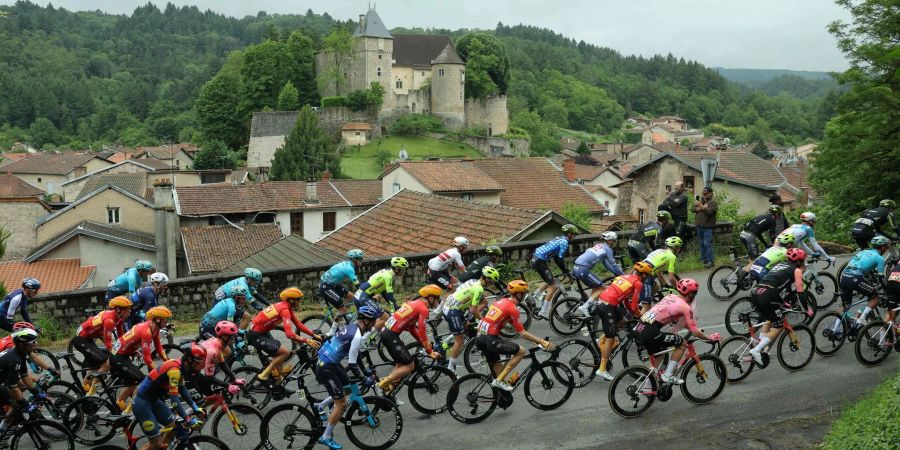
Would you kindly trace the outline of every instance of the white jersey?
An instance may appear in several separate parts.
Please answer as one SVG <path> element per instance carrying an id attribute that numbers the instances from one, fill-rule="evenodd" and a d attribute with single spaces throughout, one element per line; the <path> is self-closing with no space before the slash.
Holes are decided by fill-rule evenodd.
<path id="1" fill-rule="evenodd" d="M 451 264 L 454 264 L 462 270 L 466 270 L 462 260 L 460 251 L 455 246 L 439 254 L 428 262 L 428 268 L 432 271 L 447 271 Z"/>

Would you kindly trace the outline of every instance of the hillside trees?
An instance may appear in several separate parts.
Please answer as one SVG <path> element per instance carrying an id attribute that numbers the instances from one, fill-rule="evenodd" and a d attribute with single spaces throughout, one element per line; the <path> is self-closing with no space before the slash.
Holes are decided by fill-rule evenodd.
<path id="1" fill-rule="evenodd" d="M 308 104 L 301 109 L 293 130 L 286 138 L 283 146 L 276 150 L 270 172 L 270 179 L 278 181 L 304 181 L 311 178 L 320 179 L 322 171 L 329 170 L 338 177 L 341 164 L 336 151 L 336 145 L 320 126 L 318 116 Z"/>
<path id="2" fill-rule="evenodd" d="M 467 97 L 484 98 L 491 95 L 505 95 L 509 89 L 510 79 L 510 60 L 503 42 L 494 35 L 483 32 L 474 32 L 465 35 L 457 41 L 456 45 L 458 53 L 466 63 L 465 91 Z"/>

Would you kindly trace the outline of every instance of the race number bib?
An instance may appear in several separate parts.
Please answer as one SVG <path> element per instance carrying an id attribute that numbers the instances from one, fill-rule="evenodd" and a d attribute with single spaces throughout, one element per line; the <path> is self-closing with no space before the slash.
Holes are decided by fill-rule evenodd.
<path id="1" fill-rule="evenodd" d="M 392 315 L 386 322 L 385 325 L 388 328 L 392 328 L 395 323 L 396 325 L 397 320 L 396 320 L 395 316 Z"/>
<path id="2" fill-rule="evenodd" d="M 397 310 L 395 314 L 401 318 L 406 317 L 412 313 L 413 312 L 413 308 L 407 304 L 405 304 L 398 310 Z M 394 317 L 393 315 L 392 318 Z"/>
<path id="3" fill-rule="evenodd" d="M 855 223 L 857 223 L 865 225 L 870 227 L 873 226 L 874 222 L 870 219 L 866 218 L 858 218 Z"/>
<path id="4" fill-rule="evenodd" d="M 278 311 L 276 310 L 275 305 L 271 305 L 267 307 L 261 312 L 265 315 L 264 316 L 270 319 L 275 317 L 278 315 Z"/>
<path id="5" fill-rule="evenodd" d="M 479 324 L 477 329 L 478 333 L 483 334 L 487 334 L 490 326 L 490 323 L 486 322 L 482 320 Z"/>
<path id="6" fill-rule="evenodd" d="M 648 311 L 648 312 L 641 316 L 641 321 L 650 324 L 654 322 L 656 317 L 657 317 L 657 313 L 653 311 Z"/>

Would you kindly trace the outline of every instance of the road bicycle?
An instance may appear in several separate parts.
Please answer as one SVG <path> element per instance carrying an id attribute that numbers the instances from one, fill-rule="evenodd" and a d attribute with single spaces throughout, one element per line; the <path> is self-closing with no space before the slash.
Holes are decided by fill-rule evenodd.
<path id="1" fill-rule="evenodd" d="M 400 402 L 396 401 L 396 395 L 406 387 L 409 401 L 413 408 L 423 414 L 432 415 L 443 413 L 447 409 L 446 400 L 446 393 L 457 378 L 454 372 L 441 365 L 429 365 L 423 364 L 422 357 L 413 357 L 414 369 L 394 384 L 394 388 L 389 392 L 382 395 L 396 404 Z M 378 375 L 379 369 L 393 368 L 394 362 L 386 362 L 379 364 L 374 364 L 368 351 L 361 351 L 359 356 L 365 367 L 371 370 L 376 380 L 381 380 Z"/>
<path id="2" fill-rule="evenodd" d="M 749 324 L 762 321 L 762 317 L 751 297 L 747 296 L 735 300 L 726 311 L 725 326 L 729 334 L 737 336 L 749 336 Z M 807 290 L 799 295 L 787 295 L 785 302 L 790 306 L 784 309 L 785 316 L 790 322 L 809 326 L 813 321 L 818 311 L 818 307 L 811 292 Z M 812 309 L 812 315 L 807 315 L 807 309 Z"/>
<path id="3" fill-rule="evenodd" d="M 869 298 L 863 298 L 849 305 L 846 312 L 834 311 L 829 311 L 820 316 L 811 327 L 816 338 L 816 353 L 824 357 L 832 356 L 841 348 L 845 341 L 855 342 L 862 325 L 858 325 L 858 320 L 866 320 L 870 317 L 881 317 L 877 307 L 865 318 L 855 318 L 852 309 L 858 305 L 868 303 Z"/>
<path id="4" fill-rule="evenodd" d="M 725 363 L 727 380 L 733 383 L 745 379 L 755 367 L 766 368 L 770 362 L 770 357 L 767 349 L 761 355 L 763 363 L 759 366 L 748 352 L 759 344 L 758 330 L 769 321 L 751 324 L 749 315 L 745 315 L 740 318 L 747 321 L 749 336 L 733 336 L 725 340 L 719 348 L 718 355 Z M 783 329 L 778 338 L 776 345 L 777 358 L 782 367 L 789 371 L 797 371 L 806 366 L 811 360 L 815 352 L 816 340 L 812 331 L 804 325 L 793 325 L 785 314 L 782 325 Z"/>
<path id="5" fill-rule="evenodd" d="M 749 257 L 738 255 L 739 246 L 728 246 L 732 263 L 721 265 L 715 268 L 710 274 L 707 281 L 707 286 L 711 295 L 716 299 L 723 301 L 731 299 L 739 292 L 743 290 L 750 290 L 754 283 L 753 278 L 743 271 Z"/>
<path id="6" fill-rule="evenodd" d="M 735 262 L 730 265 L 721 266 L 717 268 L 710 274 L 707 284 L 711 294 L 718 300 L 729 300 L 739 292 L 746 290 L 749 291 L 757 284 L 750 274 L 745 274 L 740 260 L 736 258 L 736 249 L 732 251 L 732 257 Z M 818 271 L 814 270 L 814 265 L 818 262 L 827 260 L 819 258 L 811 258 L 806 264 L 803 275 L 804 282 L 810 292 L 814 294 L 812 298 L 817 311 L 823 309 L 831 305 L 837 300 L 840 293 L 838 286 L 837 278 L 826 270 L 833 264 L 829 260 L 824 270 Z M 729 247 L 733 249 L 737 247 Z"/>
<path id="7" fill-rule="evenodd" d="M 900 307 L 891 308 L 889 313 L 891 320 L 887 322 L 879 320 L 868 323 L 859 332 L 855 345 L 855 354 L 858 361 L 865 366 L 872 367 L 881 364 L 890 354 L 892 349 L 900 353 L 900 318 Z"/>
<path id="8" fill-rule="evenodd" d="M 218 438 L 209 435 L 197 434 L 192 430 L 184 425 L 184 419 L 177 416 L 175 426 L 161 428 L 160 433 L 175 431 L 172 441 L 164 448 L 168 450 L 232 450 L 225 442 Z M 122 429 L 127 446 L 123 447 L 115 445 L 104 445 L 92 448 L 95 450 L 138 450 L 148 443 L 145 436 L 136 434 L 135 430 L 140 428 L 140 424 L 130 416 L 117 416 L 115 424 Z"/>
<path id="9" fill-rule="evenodd" d="M 43 398 L 36 400 L 26 412 L 19 408 L 10 419 L 11 425 L 4 431 L 0 432 L 0 447 L 7 447 L 13 450 L 24 449 L 64 449 L 75 450 L 75 441 L 72 433 L 56 420 L 45 419 L 42 410 L 50 404 L 51 408 L 54 401 L 51 397 Z"/>
<path id="10" fill-rule="evenodd" d="M 564 363 L 551 359 L 540 362 L 536 354 L 544 348 L 538 345 L 531 348 L 526 357 L 530 361 L 530 365 L 520 373 L 516 372 L 511 374 L 513 391 L 508 391 L 492 386 L 493 376 L 479 373 L 467 374 L 457 379 L 449 389 L 446 401 L 450 415 L 459 422 L 469 424 L 481 422 L 491 415 L 498 406 L 505 410 L 513 404 L 513 392 L 523 385 L 526 399 L 535 408 L 545 411 L 558 408 L 570 398 L 575 386 L 575 379 L 570 369 Z M 505 364 L 508 359 L 503 359 L 497 364 Z"/>
<path id="11" fill-rule="evenodd" d="M 614 412 L 624 417 L 636 417 L 645 412 L 657 399 L 664 402 L 671 398 L 673 391 L 673 385 L 662 380 L 656 357 L 675 351 L 674 347 L 650 355 L 650 367 L 632 366 L 622 371 L 614 378 L 608 391 L 608 401 Z M 698 354 L 694 347 L 695 338 L 687 338 L 687 350 L 678 364 L 678 372 L 684 381 L 681 385 L 681 392 L 688 401 L 697 404 L 705 404 L 716 398 L 723 390 L 726 383 L 726 372 L 725 365 L 720 358 L 710 353 Z"/>
<path id="12" fill-rule="evenodd" d="M 159 334 L 161 341 L 165 342 L 163 346 L 168 355 L 169 351 L 177 351 L 178 347 L 175 343 L 175 324 L 167 324 L 167 326 L 160 329 Z M 67 347 L 67 353 L 73 354 L 72 361 L 76 367 L 82 367 L 84 363 L 84 356 L 76 349 L 72 340 L 69 340 Z M 84 315 L 85 319 L 95 316 L 106 310 L 97 308 L 84 309 Z M 154 349 L 154 359 L 158 358 Z M 58 361 L 54 366 L 59 369 Z"/>
<path id="13" fill-rule="evenodd" d="M 292 351 L 292 356 L 283 363 L 281 372 L 273 371 L 268 380 L 258 380 L 257 375 L 263 370 L 258 367 L 252 366 L 243 366 L 233 369 L 235 377 L 247 380 L 247 384 L 238 396 L 239 400 L 248 402 L 255 407 L 263 410 L 272 402 L 278 402 L 291 396 L 295 392 L 288 387 L 292 374 L 313 373 L 315 365 L 318 361 L 316 351 L 306 346 L 302 346 Z M 319 401 L 329 395 L 323 386 L 313 389 L 310 394 L 313 401 Z M 260 353 L 260 364 L 264 367 L 270 363 L 268 358 Z M 292 366 L 291 361 L 297 361 Z"/>
<path id="14" fill-rule="evenodd" d="M 890 270 L 900 259 L 900 241 L 891 241 L 891 247 L 886 251 L 884 275 L 886 277 L 890 275 Z M 844 262 L 837 271 L 837 278 L 840 279 L 852 258 Z"/>
<path id="15" fill-rule="evenodd" d="M 591 321 L 591 317 L 585 316 L 577 309 L 589 299 L 586 289 L 580 279 L 574 278 L 577 287 L 576 291 L 579 296 L 571 296 L 568 291 L 556 301 L 551 308 L 550 319 L 550 326 L 553 331 L 559 335 L 564 336 L 572 336 L 576 334 Z M 602 286 L 608 285 L 616 276 L 611 276 L 602 280 Z"/>

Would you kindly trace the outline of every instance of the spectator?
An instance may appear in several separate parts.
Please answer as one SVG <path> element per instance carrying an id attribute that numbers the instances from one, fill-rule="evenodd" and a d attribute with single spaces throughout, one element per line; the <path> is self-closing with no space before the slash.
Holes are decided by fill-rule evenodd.
<path id="1" fill-rule="evenodd" d="M 697 235 L 700 242 L 700 256 L 705 268 L 709 268 L 713 266 L 714 262 L 714 254 L 712 246 L 712 238 L 713 232 L 716 222 L 716 217 L 718 206 L 713 195 L 713 189 L 710 187 L 706 187 L 692 209 L 695 213 L 695 222 L 697 231 Z"/>
<path id="2" fill-rule="evenodd" d="M 676 234 L 682 236 L 683 227 L 687 219 L 687 205 L 688 201 L 683 182 L 676 182 L 673 187 L 673 191 L 669 194 L 663 203 L 671 214 L 673 219 Z"/>
<path id="3" fill-rule="evenodd" d="M 783 212 L 780 216 L 775 218 L 774 232 L 776 236 L 788 227 L 788 220 L 785 214 Z M 784 203 L 780 195 L 776 193 L 772 195 L 769 199 L 770 204 L 779 206 L 783 208 L 784 207 Z"/>

